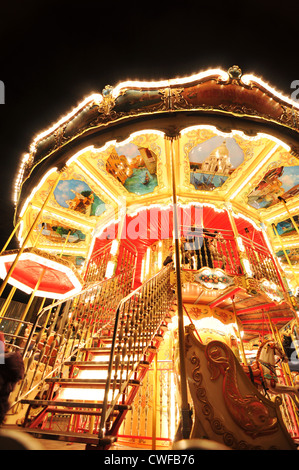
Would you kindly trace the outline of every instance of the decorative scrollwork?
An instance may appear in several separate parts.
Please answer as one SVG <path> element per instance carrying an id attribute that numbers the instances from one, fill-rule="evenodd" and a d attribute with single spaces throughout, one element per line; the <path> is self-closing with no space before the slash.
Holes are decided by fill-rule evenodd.
<path id="1" fill-rule="evenodd" d="M 253 393 L 246 388 L 246 395 L 242 394 L 238 385 L 237 364 L 232 352 L 222 341 L 212 341 L 205 346 L 196 342 L 194 335 L 194 325 L 189 325 L 186 329 L 185 348 L 187 364 L 191 365 L 188 374 L 191 394 L 193 399 L 195 412 L 195 421 L 199 420 L 200 425 L 194 424 L 196 437 L 201 437 L 203 432 L 210 438 L 222 443 L 230 448 L 238 450 L 257 450 L 264 449 L 266 435 L 270 437 L 277 432 L 279 425 L 276 413 L 272 411 L 272 407 L 268 408 L 266 403 L 260 399 L 258 393 Z M 219 398 L 223 403 L 223 413 L 219 414 L 214 402 L 215 394 L 220 394 Z M 243 438 L 239 439 L 237 433 L 237 429 L 248 435 L 252 439 L 257 439 L 255 443 Z M 229 415 L 238 427 L 225 421 Z M 274 443 L 266 449 L 275 449 L 280 448 Z M 209 423 L 210 431 L 207 426 L 205 423 Z M 211 387 L 213 381 L 216 386 Z M 258 441 L 259 436 L 263 441 Z"/>
<path id="2" fill-rule="evenodd" d="M 244 432 L 254 438 L 258 436 L 266 435 L 274 433 L 277 429 L 278 425 L 276 418 L 271 416 L 266 405 L 260 401 L 256 395 L 250 394 L 242 396 L 238 386 L 237 380 L 235 360 L 231 351 L 225 344 L 219 341 L 211 341 L 206 348 L 206 355 L 209 365 L 212 370 L 212 375 L 211 380 L 215 380 L 221 374 L 223 377 L 223 395 L 226 406 L 232 418 Z"/>

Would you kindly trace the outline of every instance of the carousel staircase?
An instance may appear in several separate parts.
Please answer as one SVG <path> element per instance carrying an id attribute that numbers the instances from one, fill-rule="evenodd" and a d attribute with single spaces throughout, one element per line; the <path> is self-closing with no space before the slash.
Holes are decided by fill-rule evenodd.
<path id="1" fill-rule="evenodd" d="M 161 273 L 122 300 L 117 310 L 115 322 L 103 331 L 99 336 L 95 335 L 91 344 L 80 348 L 70 360 L 64 362 L 63 373 L 45 379 L 44 384 L 47 388 L 46 396 L 37 397 L 33 399 L 23 398 L 20 402 L 28 407 L 23 425 L 26 431 L 39 438 L 84 443 L 87 449 L 108 449 L 116 439 L 119 428 L 127 412 L 131 409 L 133 401 L 142 382 L 158 349 L 171 317 L 171 311 L 174 295 L 170 285 L 170 268 Z"/>
<path id="2" fill-rule="evenodd" d="M 154 357 L 162 339 L 162 334 L 157 334 L 153 339 L 152 344 L 148 349 L 134 374 L 134 378 L 127 380 L 120 402 L 115 404 L 110 419 L 113 425 L 109 431 L 109 435 L 99 439 L 97 430 L 103 413 L 103 393 L 106 387 L 108 377 L 109 357 L 112 345 L 107 342 L 104 347 L 100 345 L 82 349 L 86 359 L 66 362 L 65 366 L 69 367 L 69 378 L 50 378 L 45 381 L 49 386 L 49 399 L 23 399 L 21 403 L 29 405 L 25 422 L 26 431 L 32 433 L 39 438 L 55 439 L 66 441 L 86 443 L 87 445 L 103 447 L 110 446 L 116 439 L 116 433 L 127 411 L 131 409 L 131 404 Z M 82 399 L 76 399 L 62 398 L 66 389 L 78 395 L 82 395 Z M 92 391 L 102 399 L 92 401 L 84 398 L 84 393 L 88 394 Z M 86 371 L 88 376 L 91 370 L 95 376 L 100 374 L 103 378 L 80 378 Z M 120 378 L 113 381 L 110 385 L 110 389 L 120 386 L 121 382 Z M 123 361 L 122 368 L 128 369 L 132 367 L 132 361 Z M 32 422 L 28 418 L 33 409 L 39 409 Z M 68 421 L 67 426 L 62 430 L 60 422 L 64 422 L 66 416 Z M 116 361 L 113 361 L 113 374 L 116 367 Z M 59 392 L 55 395 L 55 390 L 59 386 Z M 104 360 L 98 360 L 100 356 Z M 162 324 L 162 330 L 165 331 Z"/>
<path id="3" fill-rule="evenodd" d="M 93 360 L 99 355 L 104 357 L 109 355 L 110 349 L 106 347 L 97 346 L 99 347 L 85 348 L 86 360 L 78 361 L 69 361 L 64 365 L 70 368 L 69 378 L 50 378 L 45 381 L 49 386 L 49 399 L 32 399 L 34 400 L 23 399 L 21 403 L 30 405 L 27 411 L 27 418 L 26 431 L 32 432 L 38 437 L 49 438 L 67 441 L 80 442 L 93 445 L 97 445 L 99 440 L 91 427 L 102 416 L 103 406 L 103 402 L 86 400 L 84 398 L 84 393 L 90 393 L 91 390 L 97 392 L 100 398 L 106 385 L 107 380 L 108 360 L 102 361 Z M 121 420 L 123 414 L 131 408 L 129 404 L 120 403 L 115 405 L 113 415 Z M 78 370 L 81 373 L 93 371 L 95 374 L 100 373 L 104 378 L 99 379 L 95 378 L 83 378 L 77 377 Z M 64 399 L 60 397 L 66 389 L 70 390 L 76 394 L 82 395 L 82 399 Z M 136 379 L 129 381 L 127 387 L 136 387 L 140 386 L 140 380 Z M 39 412 L 32 421 L 28 420 L 31 410 L 37 408 Z M 63 422 L 63 417 L 68 417 L 68 423 L 65 429 L 60 429 L 59 421 Z M 55 396 L 54 389 L 59 386 L 59 393 Z M 108 442 L 112 442 L 113 438 L 109 438 Z M 51 414 L 51 423 L 48 419 Z"/>

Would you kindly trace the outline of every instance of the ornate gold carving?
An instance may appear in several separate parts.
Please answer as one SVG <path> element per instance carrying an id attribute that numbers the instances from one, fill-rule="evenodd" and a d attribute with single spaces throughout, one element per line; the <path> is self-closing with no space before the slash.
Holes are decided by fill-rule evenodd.
<path id="1" fill-rule="evenodd" d="M 254 438 L 260 436 L 272 434 L 277 431 L 278 427 L 277 417 L 271 417 L 268 409 L 264 403 L 260 402 L 257 396 L 253 394 L 249 394 L 245 396 L 241 394 L 238 386 L 235 359 L 231 350 L 223 343 L 219 341 L 211 341 L 206 348 L 206 354 L 212 374 L 211 380 L 217 379 L 221 374 L 223 377 L 223 383 L 222 387 L 224 400 L 230 415 L 236 423 L 245 433 Z"/>
<path id="2" fill-rule="evenodd" d="M 299 159 L 299 146 L 292 145 L 291 148 L 290 154 L 294 156 L 298 159 Z"/>
<path id="3" fill-rule="evenodd" d="M 286 105 L 281 105 L 283 112 L 281 116 L 280 117 L 280 121 L 284 124 L 291 128 L 298 129 L 299 117 L 299 112 L 292 107 L 284 106 Z"/>
<path id="4" fill-rule="evenodd" d="M 160 89 L 159 92 L 162 96 L 162 98 L 164 105 L 166 109 L 177 109 L 186 108 L 190 107 L 190 106 L 187 101 L 182 95 L 183 91 L 184 93 L 184 88 L 167 88 L 163 89 Z"/>
<path id="5" fill-rule="evenodd" d="M 234 283 L 236 287 L 238 287 L 246 289 L 246 287 L 245 276 L 234 276 Z"/>
<path id="6" fill-rule="evenodd" d="M 106 85 L 104 89 L 102 91 L 103 100 L 99 103 L 98 107 L 98 111 L 106 115 L 110 115 L 111 111 L 113 108 L 115 104 L 115 99 L 113 95 L 113 87 L 109 85 Z"/>
<path id="7" fill-rule="evenodd" d="M 217 289 L 222 290 L 233 284 L 233 277 L 226 274 L 223 270 L 219 268 L 215 268 L 203 267 L 198 271 L 194 273 L 194 282 L 198 283 L 208 289 Z"/>
<path id="8" fill-rule="evenodd" d="M 194 282 L 194 273 L 190 271 L 181 270 L 182 280 L 183 283 L 188 282 L 192 282 L 190 283 Z"/>
<path id="9" fill-rule="evenodd" d="M 257 280 L 253 278 L 249 277 L 245 277 L 245 283 L 248 294 L 252 295 L 256 295 L 259 289 L 259 284 Z"/>
<path id="10" fill-rule="evenodd" d="M 221 79 L 221 76 L 217 81 L 217 83 L 223 85 L 233 84 L 236 85 L 241 86 L 247 89 L 251 89 L 252 88 L 252 84 L 246 84 L 241 80 L 242 78 L 243 73 L 241 69 L 238 65 L 234 65 L 229 68 L 227 72 L 229 76 L 227 80 L 226 81 Z"/>
<path id="11" fill-rule="evenodd" d="M 201 345 L 196 346 L 194 335 L 194 326 L 190 325 L 186 329 L 185 351 L 187 360 L 192 366 L 188 373 L 192 397 L 198 401 L 194 403 L 196 412 L 202 417 L 198 420 L 205 419 L 209 424 L 212 432 L 220 437 L 218 442 L 222 441 L 226 446 L 238 450 L 256 450 L 266 448 L 257 441 L 255 445 L 244 439 L 239 439 L 237 434 L 228 429 L 224 421 L 225 415 L 218 416 L 214 407 L 209 398 L 209 388 L 208 379 L 213 382 L 219 381 L 219 391 L 224 399 L 224 405 L 228 413 L 239 428 L 252 439 L 260 437 L 270 436 L 279 430 L 278 420 L 274 411 L 258 396 L 258 392 L 244 395 L 240 392 L 237 379 L 236 360 L 231 350 L 222 341 L 212 341 L 206 346 Z M 211 375 L 207 375 L 204 358 L 206 358 Z M 270 439 L 268 449 L 278 449 L 275 445 L 271 445 Z M 195 351 L 199 347 L 199 357 Z"/>
<path id="12" fill-rule="evenodd" d="M 249 449 L 253 448 L 244 441 L 238 441 L 235 435 L 227 429 L 222 419 L 215 415 L 214 409 L 208 398 L 206 389 L 203 383 L 203 376 L 201 372 L 201 365 L 199 359 L 194 352 L 190 360 L 191 364 L 193 365 L 192 378 L 195 388 L 196 392 L 196 396 L 198 400 L 201 405 L 201 409 L 203 414 L 205 418 L 209 423 L 211 428 L 214 433 L 222 437 L 223 443 L 227 446 L 231 448 L 238 449 Z M 186 353 L 191 347 L 191 343 L 188 342 L 188 336 L 187 334 L 186 349 Z"/>

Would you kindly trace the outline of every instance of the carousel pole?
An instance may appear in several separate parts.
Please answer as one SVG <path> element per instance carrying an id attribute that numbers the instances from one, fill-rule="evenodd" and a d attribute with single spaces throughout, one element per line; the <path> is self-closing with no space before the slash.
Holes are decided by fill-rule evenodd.
<path id="1" fill-rule="evenodd" d="M 278 200 L 280 200 L 283 204 L 291 220 L 294 227 L 298 234 L 299 234 L 299 229 L 287 206 L 287 204 L 285 200 L 286 199 L 284 199 L 280 196 L 278 196 Z"/>
<path id="2" fill-rule="evenodd" d="M 36 247 L 40 237 L 42 233 L 43 227 L 41 227 L 37 236 L 34 242 L 33 248 L 34 247 Z"/>
<path id="3" fill-rule="evenodd" d="M 238 334 L 241 347 L 241 353 L 244 364 L 246 366 L 248 365 L 243 342 L 241 335 L 239 324 L 237 317 L 235 305 L 234 300 L 234 296 L 231 297 L 231 298 L 233 309 L 235 322 L 237 326 Z"/>
<path id="4" fill-rule="evenodd" d="M 226 205 L 227 211 L 229 218 L 230 223 L 233 231 L 235 243 L 236 243 L 237 252 L 239 257 L 241 266 L 244 274 L 246 275 L 247 272 L 245 262 L 244 264 L 244 259 L 246 259 L 240 249 L 239 242 L 239 235 L 235 221 L 232 212 L 231 205 L 232 204 L 228 203 Z"/>
<path id="5" fill-rule="evenodd" d="M 287 254 L 284 246 L 281 239 L 280 235 L 279 235 L 276 227 L 274 223 L 273 222 L 272 226 L 274 233 L 278 239 L 280 243 L 282 249 L 289 265 L 294 276 L 297 286 L 299 286 L 298 278 L 296 273 L 295 272 L 291 262 Z"/>
<path id="6" fill-rule="evenodd" d="M 245 279 L 247 275 L 246 267 L 243 260 L 244 259 L 243 254 L 240 249 L 238 241 L 239 234 L 237 228 L 232 212 L 230 204 L 226 204 L 226 206 L 230 222 L 233 232 L 237 250 L 243 272 L 245 275 Z M 236 311 L 234 301 L 234 295 L 231 299 L 232 303 L 235 320 L 238 330 L 238 334 L 240 342 L 241 348 L 241 354 L 245 365 L 247 365 L 247 361 L 245 353 L 244 346 L 239 326 L 237 319 Z"/>
<path id="7" fill-rule="evenodd" d="M 152 450 L 156 450 L 156 444 L 157 432 L 156 427 L 157 429 L 157 404 L 158 384 L 158 367 L 157 354 L 159 353 L 156 353 L 154 359 L 154 371 L 153 369 L 154 374 L 153 383 L 154 387 L 153 394 L 153 406 L 152 427 Z"/>
<path id="8" fill-rule="evenodd" d="M 298 277 L 288 256 L 282 241 L 280 236 L 279 236 L 278 232 L 274 223 L 273 222 L 272 226 L 274 233 L 278 239 L 280 243 L 282 249 L 289 265 L 295 280 L 298 287 L 299 287 Z M 293 308 L 292 310 L 297 327 L 299 327 L 299 320 L 296 312 Z"/>
<path id="9" fill-rule="evenodd" d="M 11 290 L 1 309 L 0 314 L 0 319 L 4 316 L 8 308 L 15 293 L 16 289 L 16 287 L 14 286 L 12 286 Z"/>
<path id="10" fill-rule="evenodd" d="M 64 251 L 64 249 L 68 241 L 71 231 L 72 230 L 69 230 L 65 241 L 62 248 L 61 252 L 59 255 L 59 256 L 61 259 Z M 44 305 L 46 300 L 46 297 L 44 297 L 39 308 L 37 315 L 39 315 L 39 314 L 43 308 Z M 48 313 L 47 318 L 45 323 L 46 325 L 50 317 L 52 310 L 51 308 Z M 53 299 L 52 304 L 53 305 L 57 300 L 58 299 Z M 42 273 L 39 283 L 39 285 L 41 281 L 44 273 Z M 35 289 L 35 293 L 36 291 L 38 289 Z"/>
<path id="11" fill-rule="evenodd" d="M 295 330 L 295 326 L 296 324 L 298 330 L 298 321 L 295 320 L 291 327 L 291 333 L 290 333 L 292 341 L 294 345 L 298 358 L 299 358 L 298 340 L 297 332 Z"/>
<path id="12" fill-rule="evenodd" d="M 273 340 L 277 339 L 276 338 L 276 336 L 273 323 L 269 313 L 269 311 L 266 311 L 267 316 L 270 328 L 272 335 Z M 264 311 L 263 312 L 264 314 Z"/>
<path id="13" fill-rule="evenodd" d="M 121 241 L 123 234 L 123 229 L 125 225 L 126 217 L 127 213 L 126 206 L 126 200 L 123 196 L 119 198 L 118 213 L 118 217 L 119 221 L 117 231 L 111 245 L 110 252 L 106 269 L 105 277 L 110 278 L 116 273 L 118 266 L 120 249 Z"/>
<path id="14" fill-rule="evenodd" d="M 41 282 L 45 272 L 45 268 L 44 268 L 40 275 L 40 276 L 36 284 L 36 285 L 31 294 L 28 302 L 21 318 L 21 320 L 16 330 L 15 335 L 16 335 L 16 337 L 20 330 L 21 326 L 21 322 L 24 321 L 29 310 L 35 297 L 37 291 Z M 71 231 L 69 230 L 66 240 L 64 244 L 61 252 L 59 256 L 60 256 L 61 259 L 64 249 L 64 248 L 68 240 Z M 43 307 L 46 300 L 46 297 L 44 297 L 40 305 L 37 315 L 40 313 Z M 34 244 L 34 246 L 36 246 L 42 231 L 42 227 L 39 232 L 38 236 Z M 8 296 L 6 303 L 9 299 L 9 301 L 6 308 L 7 308 L 9 303 L 10 303 L 12 297 L 11 296 L 10 300 Z M 53 299 L 52 304 L 56 303 L 56 299 Z M 51 311 L 50 309 L 48 316 L 48 318 L 49 318 Z M 2 310 L 0 312 L 0 317 L 1 319 Z M 14 291 L 17 288 L 13 287 Z"/>
<path id="15" fill-rule="evenodd" d="M 71 232 L 71 230 L 69 230 L 64 243 L 61 251 L 59 255 L 60 258 L 62 258 L 64 251 L 65 248 L 68 242 Z"/>
<path id="16" fill-rule="evenodd" d="M 24 250 L 29 239 L 39 220 L 41 215 L 56 187 L 60 179 L 62 170 L 60 170 L 57 178 L 44 201 L 40 210 L 36 218 L 30 228 L 25 239 L 8 272 L 4 280 L 0 289 L 0 298 L 10 278 L 12 273 L 15 268 L 20 257 Z"/>
<path id="17" fill-rule="evenodd" d="M 276 326 L 276 325 L 273 324 L 271 316 L 269 311 L 267 311 L 267 314 L 270 326 L 273 333 L 273 339 L 277 341 L 281 348 L 283 352 L 284 350 L 283 345 L 281 339 L 280 333 Z M 288 363 L 281 363 L 281 367 L 282 371 L 286 384 L 290 386 L 294 386 L 293 380 L 291 374 L 290 368 Z M 292 415 L 296 422 L 297 428 L 298 430 L 299 423 L 299 419 L 295 403 L 291 399 L 290 404 L 291 408 L 293 412 Z"/>
<path id="18" fill-rule="evenodd" d="M 13 286 L 0 311 L 0 319 L 4 316 L 9 306 L 16 291 L 16 287 Z M 18 221 L 1 251 L 0 254 L 2 254 L 6 249 L 16 232 L 18 228 L 26 213 L 26 210 L 22 217 L 20 217 Z"/>
<path id="19" fill-rule="evenodd" d="M 185 357 L 185 338 L 183 312 L 182 288 L 181 271 L 180 254 L 179 239 L 179 231 L 177 207 L 176 176 L 175 174 L 177 166 L 175 163 L 175 154 L 176 152 L 174 144 L 174 140 L 178 143 L 178 138 L 169 137 L 170 145 L 170 156 L 171 162 L 172 184 L 173 214 L 173 229 L 175 241 L 176 278 L 177 282 L 177 295 L 178 317 L 178 327 L 179 349 L 180 371 L 181 412 L 182 434 L 182 439 L 188 439 L 191 431 L 190 420 L 190 411 L 188 399 L 186 372 Z"/>
<path id="20" fill-rule="evenodd" d="M 281 349 L 284 351 L 283 345 L 281 339 L 280 334 L 276 326 L 277 325 L 274 325 L 270 314 L 267 310 L 267 314 L 269 322 L 273 335 L 273 339 L 277 341 Z M 288 385 L 293 385 L 290 369 L 288 363 L 284 364 L 282 364 L 282 368 L 283 374 Z"/>
<path id="21" fill-rule="evenodd" d="M 0 319 L 4 316 L 11 302 L 13 297 L 16 290 L 16 287 L 13 286 L 1 310 L 0 311 Z M 23 218 L 20 218 L 9 238 L 3 248 L 1 252 L 2 253 L 3 253 L 11 240 L 19 225 L 22 219 Z M 42 229 L 41 229 L 36 240 L 34 244 L 35 247 L 41 233 Z"/>
<path id="22" fill-rule="evenodd" d="M 21 328 L 21 322 L 24 321 L 35 296 L 36 293 L 42 280 L 45 273 L 46 268 L 43 268 L 43 269 L 35 286 L 30 296 L 30 298 L 23 313 L 18 326 L 15 333 L 14 332 L 15 336 L 17 336 Z"/>
<path id="23" fill-rule="evenodd" d="M 25 214 L 24 213 L 23 217 L 19 218 L 19 219 L 11 233 L 8 239 L 2 249 L 0 253 L 1 254 L 5 251 L 10 242 L 15 234 L 21 222 L 22 221 Z"/>

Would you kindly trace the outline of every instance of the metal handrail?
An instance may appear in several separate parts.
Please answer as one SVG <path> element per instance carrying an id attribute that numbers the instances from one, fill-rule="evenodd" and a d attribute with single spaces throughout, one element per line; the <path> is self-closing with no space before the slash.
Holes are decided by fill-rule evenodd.
<path id="1" fill-rule="evenodd" d="M 224 234 L 220 230 L 215 237 L 215 229 L 205 229 L 207 232 L 201 232 L 199 228 L 198 233 L 190 233 L 181 246 L 182 258 L 182 267 L 186 269 L 197 270 L 203 267 L 218 267 L 223 269 L 228 275 L 236 275 L 240 274 L 241 265 L 237 245 L 234 237 L 232 233 Z M 194 241 L 189 241 L 194 234 Z M 188 248 L 185 248 L 185 243 L 187 244 Z"/>
<path id="2" fill-rule="evenodd" d="M 242 275 L 243 271 L 240 260 L 239 250 L 235 239 L 231 231 L 220 230 L 218 236 L 214 237 L 214 228 L 205 228 L 205 233 L 201 232 L 199 227 L 198 235 L 194 231 L 194 237 L 198 236 L 201 240 L 201 244 L 197 250 L 196 259 L 189 257 L 187 262 L 182 261 L 182 265 L 183 269 L 198 270 L 197 266 L 204 267 L 208 266 L 211 268 L 219 267 L 229 275 Z M 243 235 L 239 235 L 244 247 L 246 255 L 251 264 L 254 277 L 258 279 L 264 278 L 275 283 L 280 289 L 285 290 L 281 276 L 272 255 L 267 247 Z M 214 244 L 213 252 L 211 248 Z M 208 253 L 208 244 L 210 247 Z M 193 234 L 190 231 L 190 236 Z M 206 244 L 202 242 L 205 240 Z M 184 253 L 182 249 L 183 258 Z"/>
<path id="3" fill-rule="evenodd" d="M 142 324 L 140 316 L 142 308 L 146 306 L 145 304 L 148 300 L 148 296 L 153 295 L 158 299 L 164 292 L 164 299 L 166 303 L 165 313 L 167 313 L 174 297 L 174 293 L 171 289 L 170 278 L 170 274 L 173 270 L 173 264 L 171 263 L 131 293 L 121 300 L 117 308 L 108 368 L 107 378 L 102 409 L 101 419 L 99 427 L 99 439 L 103 438 L 105 434 L 106 423 L 111 415 L 118 400 L 125 390 L 130 379 L 137 370 L 140 363 L 141 359 L 145 354 L 156 333 L 161 325 L 162 320 L 156 324 L 155 328 L 148 337 L 148 341 L 139 352 L 137 359 L 134 360 L 135 351 L 133 351 L 132 367 L 126 378 L 120 386 L 118 392 L 111 400 L 110 405 L 108 409 L 108 397 L 111 386 L 113 366 L 116 356 L 117 339 L 120 341 L 118 348 L 122 347 L 120 344 L 122 339 L 119 333 L 119 329 L 121 321 L 121 314 L 124 313 L 123 319 L 128 323 L 130 319 L 130 311 L 137 313 L 135 320 L 139 323 L 139 329 Z M 163 278 L 167 278 L 168 282 L 167 289 L 161 292 L 158 285 L 158 289 L 152 289 L 154 283 L 159 283 Z M 138 338 L 138 331 L 134 329 L 130 333 L 136 335 L 135 342 Z M 143 334 L 147 333 L 146 329 L 142 329 Z M 128 335 L 127 339 L 132 338 L 132 335 Z M 138 298 L 137 302 L 134 302 L 134 298 Z M 125 357 L 125 351 L 121 352 Z M 126 350 L 125 344 L 123 347 Z"/>
<path id="4" fill-rule="evenodd" d="M 131 290 L 134 269 L 105 280 L 100 281 L 84 289 L 78 294 L 63 300 L 57 301 L 43 308 L 37 315 L 23 351 L 23 360 L 28 359 L 26 366 L 25 377 L 21 383 L 14 405 L 25 397 L 48 378 L 62 369 L 63 365 L 73 357 L 105 328 L 113 324 L 114 316 L 110 314 L 116 311 L 119 300 Z M 26 393 L 22 395 L 27 373 L 37 355 L 37 363 L 30 384 Z M 41 378 L 38 383 L 33 386 L 37 368 L 43 362 L 44 370 Z M 62 324 L 57 324 L 62 304 L 66 304 L 61 316 Z M 53 361 L 51 372 L 47 373 L 47 366 Z M 40 329 L 34 341 L 33 338 L 38 328 Z M 45 332 L 46 336 L 42 344 L 42 337 Z"/>
<path id="5" fill-rule="evenodd" d="M 243 236 L 242 239 L 245 249 L 248 258 L 251 263 L 253 274 L 258 280 L 263 279 L 263 278 L 274 283 L 283 290 L 285 290 L 281 277 L 276 264 L 274 260 L 272 255 L 267 248 Z"/>
<path id="6" fill-rule="evenodd" d="M 94 280 L 93 278 L 95 274 L 98 280 L 100 276 L 104 276 L 106 271 L 107 265 L 110 258 L 110 253 L 112 242 L 112 240 L 106 244 L 93 253 L 88 262 L 85 271 L 84 277 L 86 282 L 93 282 Z M 93 266 L 93 262 L 97 267 L 94 274 L 92 271 L 94 270 L 90 268 Z"/>

